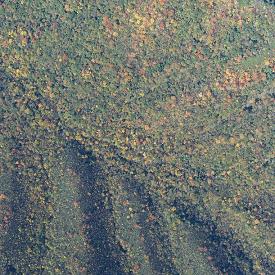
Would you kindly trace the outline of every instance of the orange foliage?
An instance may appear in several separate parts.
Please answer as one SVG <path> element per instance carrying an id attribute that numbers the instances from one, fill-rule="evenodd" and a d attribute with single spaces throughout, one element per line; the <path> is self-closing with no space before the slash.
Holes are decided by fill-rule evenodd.
<path id="1" fill-rule="evenodd" d="M 110 31 L 112 31 L 113 27 L 113 25 L 108 16 L 103 16 L 103 23 L 104 27 L 108 29 Z"/>
<path id="2" fill-rule="evenodd" d="M 3 194 L 0 194 L 0 201 L 6 200 L 7 198 L 7 196 Z"/>

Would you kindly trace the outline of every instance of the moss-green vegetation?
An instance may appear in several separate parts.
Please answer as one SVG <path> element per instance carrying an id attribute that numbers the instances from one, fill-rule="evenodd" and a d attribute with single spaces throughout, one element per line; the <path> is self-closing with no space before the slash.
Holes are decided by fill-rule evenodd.
<path id="1" fill-rule="evenodd" d="M 171 0 L 56 1 L 56 0 L 0 1 L 0 199 L 0 274 L 211 274 L 211 272 L 237 274 L 274 274 L 273 211 L 274 197 L 272 185 L 273 163 L 272 115 L 274 100 L 274 6 L 272 1 L 240 0 Z M 202 233 L 195 238 L 192 227 Z M 140 184 L 139 192 L 130 190 Z M 207 241 L 200 250 L 203 237 Z M 98 227 L 93 224 L 94 218 Z"/>

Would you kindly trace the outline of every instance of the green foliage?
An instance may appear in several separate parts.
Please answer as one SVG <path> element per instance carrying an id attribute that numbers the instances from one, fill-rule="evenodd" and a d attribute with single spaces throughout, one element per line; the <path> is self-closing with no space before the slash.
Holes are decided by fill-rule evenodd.
<path id="1" fill-rule="evenodd" d="M 93 245 L 81 245 L 88 236 L 79 233 L 66 244 L 66 227 L 79 228 L 83 218 L 81 208 L 74 213 L 68 205 L 83 192 L 72 184 L 66 171 L 67 157 L 60 153 L 72 141 L 76 141 L 88 151 L 92 150 L 95 158 L 101 165 L 109 182 L 101 184 L 111 196 L 111 206 L 113 218 L 113 230 L 114 254 L 119 254 L 116 240 L 125 239 L 136 218 L 125 220 L 125 208 L 120 205 L 120 200 L 129 195 L 120 181 L 131 177 L 142 186 L 148 196 L 153 200 L 156 213 L 164 213 L 175 208 L 171 223 L 160 215 L 160 232 L 167 232 L 171 254 L 182 243 L 175 241 L 183 231 L 182 216 L 200 225 L 205 234 L 215 233 L 219 241 L 214 244 L 227 249 L 226 260 L 229 264 L 220 266 L 222 272 L 239 272 L 243 274 L 273 274 L 272 216 L 273 206 L 272 195 L 272 105 L 274 98 L 274 59 L 272 55 L 274 44 L 273 31 L 274 7 L 259 1 L 228 1 L 224 0 L 172 1 L 159 0 L 147 1 L 35 1 L 19 1 L 4 1 L 0 6 L 0 87 L 1 167 L 1 193 L 6 199 L 13 192 L 14 196 L 8 203 L 0 201 L 6 212 L 1 213 L 7 224 L 1 236 L 0 268 L 11 267 L 24 274 L 56 273 L 75 274 L 79 271 L 93 273 L 102 272 L 89 267 L 89 255 Z M 129 236 L 131 249 L 118 257 L 127 271 L 142 274 L 154 274 L 153 264 L 142 260 L 150 256 L 139 239 L 141 229 L 137 227 Z M 184 262 L 178 254 L 175 261 L 162 262 L 168 275 Z M 169 258 L 160 246 L 157 259 Z M 12 204 L 15 210 L 9 222 L 7 210 Z M 169 227 L 179 220 L 177 234 Z M 62 210 L 68 214 L 68 220 L 62 218 Z M 12 183 L 7 180 L 7 175 L 12 175 Z M 104 229 L 106 221 L 101 221 Z M 152 234 L 154 242 L 158 238 Z"/>

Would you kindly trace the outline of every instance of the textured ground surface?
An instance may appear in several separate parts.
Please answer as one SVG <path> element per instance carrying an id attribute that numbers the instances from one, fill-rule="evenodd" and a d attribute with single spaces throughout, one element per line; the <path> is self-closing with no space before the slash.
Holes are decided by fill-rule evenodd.
<path id="1" fill-rule="evenodd" d="M 272 115 L 274 108 L 274 1 L 232 0 L 145 0 L 85 1 L 23 0 L 19 1 L 0 1 L 0 210 L 0 274 L 252 274 L 274 274 L 274 216 Z"/>

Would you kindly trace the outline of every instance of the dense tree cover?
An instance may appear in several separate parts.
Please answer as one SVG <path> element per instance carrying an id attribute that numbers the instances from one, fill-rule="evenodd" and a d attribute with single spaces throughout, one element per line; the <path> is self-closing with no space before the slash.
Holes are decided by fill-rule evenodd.
<path id="1" fill-rule="evenodd" d="M 214 272 L 249 274 L 272 274 L 274 261 L 272 235 L 273 204 L 272 181 L 272 109 L 274 101 L 274 39 L 273 35 L 274 7 L 261 1 L 243 0 L 173 0 L 53 1 L 23 1 L 3 1 L 0 5 L 0 41 L 1 141 L 0 214 L 1 250 L 0 263 L 1 273 L 22 274 L 103 274 L 103 270 L 93 264 L 105 258 L 110 260 L 113 273 L 162 274 L 211 274 L 214 268 L 204 262 L 204 258 L 194 255 L 203 270 L 197 270 L 194 262 L 190 268 L 180 250 L 193 249 L 183 240 L 189 226 L 200 226 L 201 234 L 209 239 L 209 250 L 220 250 L 221 260 L 215 259 L 220 269 Z M 98 163 L 104 177 L 82 187 L 74 184 L 89 182 L 87 164 L 75 159 L 81 168 L 75 167 L 70 160 L 70 145 L 76 141 L 85 152 L 89 152 L 89 161 Z M 84 218 L 94 209 L 88 204 L 90 195 L 92 204 L 104 202 L 102 218 L 96 222 L 108 233 L 101 241 L 89 241 L 96 232 Z M 128 189 L 140 184 L 143 196 L 132 194 Z M 145 243 L 138 237 L 145 234 L 147 238 Z M 95 188 L 100 191 L 98 195 L 91 191 Z M 137 211 L 144 206 L 147 210 L 143 212 Z M 139 225 L 136 220 L 145 221 Z M 105 243 L 109 248 L 100 247 Z M 150 243 L 151 249 L 145 246 Z"/>

